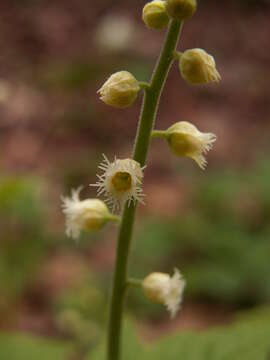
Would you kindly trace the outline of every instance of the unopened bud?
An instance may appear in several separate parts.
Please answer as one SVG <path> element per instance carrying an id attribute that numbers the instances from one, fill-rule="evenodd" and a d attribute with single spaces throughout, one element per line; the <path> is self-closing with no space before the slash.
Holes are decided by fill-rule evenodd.
<path id="1" fill-rule="evenodd" d="M 104 84 L 98 91 L 101 100 L 108 105 L 119 108 L 124 108 L 130 106 L 135 101 L 140 88 L 139 84 L 135 77 L 130 73 L 126 71 L 120 71 L 110 76 L 108 80 Z"/>
<path id="2" fill-rule="evenodd" d="M 179 67 L 181 74 L 185 81 L 191 84 L 203 84 L 211 82 L 218 82 L 222 79 L 220 75 L 216 68 L 214 57 L 210 55 L 202 49 L 191 49 L 184 52 L 180 57 L 179 63 Z"/>
<path id="3" fill-rule="evenodd" d="M 164 1 L 159 0 L 155 0 L 148 3 L 144 6 L 143 11 L 142 18 L 147 27 L 155 29 L 160 29 L 164 28 L 168 25 L 169 19 L 169 17 L 166 10 L 166 2 Z"/>
<path id="4" fill-rule="evenodd" d="M 174 19 L 182 21 L 187 19 L 191 17 L 194 13 L 196 9 L 197 5 L 196 0 L 167 0 L 167 11 L 170 16 Z"/>

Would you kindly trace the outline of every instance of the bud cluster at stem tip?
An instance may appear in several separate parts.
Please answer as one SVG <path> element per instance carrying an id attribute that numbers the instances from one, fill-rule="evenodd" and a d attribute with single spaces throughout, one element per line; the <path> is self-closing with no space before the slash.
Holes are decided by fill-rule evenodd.
<path id="1" fill-rule="evenodd" d="M 170 18 L 180 21 L 186 20 L 191 17 L 194 13 L 196 9 L 197 5 L 196 0 L 153 0 L 145 5 L 143 9 L 142 18 L 147 27 L 155 29 L 162 29 L 168 26 Z"/>

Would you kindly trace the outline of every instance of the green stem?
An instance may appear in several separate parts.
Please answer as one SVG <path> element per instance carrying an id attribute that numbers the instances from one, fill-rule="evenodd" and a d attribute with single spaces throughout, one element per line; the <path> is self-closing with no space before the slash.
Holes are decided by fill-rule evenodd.
<path id="1" fill-rule="evenodd" d="M 106 219 L 109 221 L 113 221 L 119 223 L 121 221 L 121 217 L 117 215 L 112 214 L 108 214 Z"/>
<path id="2" fill-rule="evenodd" d="M 116 259 L 111 300 L 110 305 L 110 313 L 108 329 L 108 337 L 107 360 L 120 360 L 121 330 L 124 301 L 126 285 L 128 261 L 131 239 L 137 204 L 132 203 L 129 207 L 126 203 L 123 213 L 118 238 Z M 145 94 L 136 137 L 133 159 L 140 163 L 141 167 L 145 165 L 146 159 L 151 137 L 151 133 L 156 116 L 160 96 L 170 67 L 173 61 L 173 54 L 176 48 L 181 28 L 181 23 L 173 19 L 170 24 L 162 51 L 155 70 L 153 74 L 149 88 L 145 88 Z"/>
<path id="3" fill-rule="evenodd" d="M 137 287 L 141 287 L 142 285 L 142 280 L 133 278 L 128 278 L 126 282 L 126 286 L 128 287 L 130 286 Z"/>
<path id="4" fill-rule="evenodd" d="M 162 130 L 153 130 L 151 136 L 153 138 L 167 138 L 167 136 L 168 136 L 166 131 Z"/>
<path id="5" fill-rule="evenodd" d="M 174 59 L 176 60 L 180 60 L 180 59 L 183 54 L 182 52 L 178 51 L 174 51 L 173 54 Z"/>
<path id="6" fill-rule="evenodd" d="M 140 88 L 144 90 L 148 90 L 150 88 L 150 84 L 146 82 L 139 82 L 139 84 Z"/>

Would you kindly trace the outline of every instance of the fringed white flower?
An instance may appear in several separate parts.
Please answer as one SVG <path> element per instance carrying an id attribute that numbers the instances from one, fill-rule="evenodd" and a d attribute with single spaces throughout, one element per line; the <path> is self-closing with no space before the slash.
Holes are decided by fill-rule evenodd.
<path id="1" fill-rule="evenodd" d="M 184 288 L 185 286 L 185 281 L 177 268 L 171 278 L 169 274 L 156 272 L 149 275 L 144 279 L 142 284 L 145 295 L 153 302 L 161 303 L 166 306 L 168 311 L 170 312 L 171 318 L 174 318 L 180 307 L 182 301 Z"/>
<path id="2" fill-rule="evenodd" d="M 194 125 L 188 122 L 183 121 L 175 124 L 168 129 L 168 141 L 171 148 L 176 155 L 182 156 L 186 156 L 191 158 L 198 164 L 200 168 L 205 169 L 207 162 L 204 155 L 206 153 L 212 148 L 213 144 L 216 140 L 216 136 L 212 133 L 203 133 L 198 130 Z"/>
<path id="3" fill-rule="evenodd" d="M 204 155 L 212 148 L 214 143 L 216 140 L 216 135 L 212 133 L 203 133 L 198 130 L 194 125 L 188 122 L 182 121 L 176 123 L 164 131 L 153 131 L 152 136 L 155 137 L 161 137 L 166 139 L 170 148 L 174 154 L 180 157 L 187 157 L 191 158 L 198 164 L 200 168 L 204 170 L 207 164 L 207 162 Z"/>
<path id="4" fill-rule="evenodd" d="M 118 217 L 110 213 L 109 210 L 104 202 L 98 199 L 92 199 L 80 200 L 79 196 L 82 186 L 77 189 L 73 189 L 70 197 L 62 197 L 62 206 L 63 212 L 66 216 L 66 232 L 67 236 L 78 239 L 82 230 L 94 231 L 98 230 L 104 226 L 106 222 L 110 220 L 114 221 L 118 221 Z"/>
<path id="5" fill-rule="evenodd" d="M 128 201 L 129 206 L 132 201 L 143 203 L 144 195 L 142 191 L 142 183 L 144 166 L 142 169 L 139 163 L 131 159 L 116 159 L 112 162 L 109 161 L 105 155 L 103 155 L 104 159 L 99 168 L 105 172 L 101 175 L 97 174 L 98 180 L 96 184 L 92 184 L 89 186 L 94 186 L 98 188 L 97 192 L 98 196 L 103 195 L 108 198 L 104 201 L 111 205 L 114 212 L 118 207 L 122 208 L 126 201 Z"/>

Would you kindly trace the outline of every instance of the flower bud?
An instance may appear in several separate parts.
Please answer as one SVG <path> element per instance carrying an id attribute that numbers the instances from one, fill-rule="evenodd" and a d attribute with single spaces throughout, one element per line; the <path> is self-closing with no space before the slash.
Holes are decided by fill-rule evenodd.
<path id="1" fill-rule="evenodd" d="M 164 131 L 153 131 L 152 136 L 155 137 L 161 137 L 166 139 L 168 143 L 170 148 L 174 154 L 180 157 L 187 157 L 191 158 L 198 164 L 200 168 L 205 169 L 207 162 L 205 158 L 204 154 L 212 148 L 213 144 L 216 140 L 216 136 L 211 133 L 203 133 L 198 130 L 194 125 L 188 122 L 177 122 L 166 130 Z"/>
<path id="2" fill-rule="evenodd" d="M 164 304 L 167 308 L 171 315 L 171 318 L 175 316 L 180 307 L 180 304 L 182 300 L 183 292 L 185 286 L 185 282 L 182 276 L 176 268 L 174 274 L 171 278 L 169 274 L 156 272 L 152 273 L 145 278 L 142 283 L 143 289 L 145 294 L 151 301 Z"/>
<path id="3" fill-rule="evenodd" d="M 191 49 L 184 52 L 181 56 L 179 62 L 179 67 L 181 74 L 185 81 L 191 84 L 203 84 L 211 82 L 218 82 L 222 79 L 220 75 L 216 68 L 214 57 L 210 55 L 202 49 Z"/>
<path id="4" fill-rule="evenodd" d="M 126 71 L 120 71 L 110 76 L 108 80 L 104 84 L 98 91 L 101 100 L 108 105 L 119 108 L 124 108 L 130 106 L 135 100 L 140 89 L 139 83 L 134 76 L 130 73 Z"/>
<path id="5" fill-rule="evenodd" d="M 192 17 L 192 16 L 196 10 L 197 4 L 196 0 L 167 0 L 167 11 L 170 16 L 174 19 L 182 21 Z"/>
<path id="6" fill-rule="evenodd" d="M 155 29 L 160 29 L 164 28 L 168 25 L 169 19 L 169 17 L 166 10 L 166 3 L 165 1 L 157 0 L 153 0 L 145 5 L 143 9 L 142 19 L 147 26 L 147 27 Z"/>
<path id="7" fill-rule="evenodd" d="M 68 197 L 62 197 L 63 204 L 62 205 L 63 211 L 66 216 L 66 235 L 77 240 L 82 230 L 93 231 L 101 229 L 105 224 L 108 220 L 118 221 L 118 217 L 111 214 L 108 208 L 104 202 L 98 199 L 92 199 L 80 200 L 79 195 L 81 188 L 76 189 L 78 190 L 72 190 L 72 194 L 70 198 Z"/>

